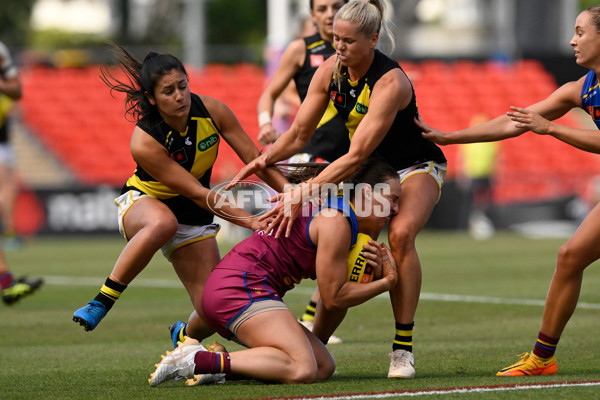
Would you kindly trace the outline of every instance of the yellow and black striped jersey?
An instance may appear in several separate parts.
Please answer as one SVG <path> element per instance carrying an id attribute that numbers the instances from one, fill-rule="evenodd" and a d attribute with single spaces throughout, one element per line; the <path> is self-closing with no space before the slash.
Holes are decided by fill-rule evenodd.
<path id="1" fill-rule="evenodd" d="M 162 120 L 156 122 L 141 118 L 137 125 L 167 149 L 170 158 L 175 161 L 194 176 L 204 187 L 210 187 L 211 172 L 217 156 L 220 139 L 220 134 L 209 113 L 198 95 L 191 94 L 191 106 L 186 131 L 182 133 L 172 128 Z M 154 178 L 141 167 L 137 165 L 135 172 L 126 182 L 123 192 L 133 189 L 143 192 L 162 201 L 170 207 L 177 217 L 180 223 L 195 225 L 204 225 L 212 222 L 212 214 L 208 211 L 203 209 L 190 200 L 180 195 Z"/>
<path id="2" fill-rule="evenodd" d="M 316 130 L 301 152 L 311 154 L 314 159 L 323 159 L 331 163 L 348 152 L 350 142 L 344 122 L 338 115 L 333 103 L 329 101 L 329 105 L 320 121 Z M 303 66 L 294 77 L 297 90 L 301 100 L 304 101 L 312 78 L 318 67 L 329 57 L 335 54 L 335 50 L 331 42 L 325 40 L 317 33 L 313 35 L 303 38 L 306 46 L 305 60 Z"/>
<path id="3" fill-rule="evenodd" d="M 446 159 L 439 147 L 432 142 L 422 137 L 420 128 L 413 122 L 418 113 L 414 89 L 412 89 L 412 97 L 409 104 L 404 109 L 397 111 L 393 124 L 382 141 L 372 154 L 391 164 L 397 171 L 425 161 L 435 161 L 439 163 L 445 163 Z M 374 60 L 366 74 L 356 81 L 350 81 L 346 68 L 342 68 L 341 87 L 338 88 L 337 80 L 332 77 L 330 85 L 330 97 L 339 113 L 344 120 L 351 140 L 358 126 L 368 111 L 370 98 L 373 88 L 379 79 L 386 73 L 395 68 L 401 68 L 397 62 L 382 54 L 379 50 L 375 50 Z"/>

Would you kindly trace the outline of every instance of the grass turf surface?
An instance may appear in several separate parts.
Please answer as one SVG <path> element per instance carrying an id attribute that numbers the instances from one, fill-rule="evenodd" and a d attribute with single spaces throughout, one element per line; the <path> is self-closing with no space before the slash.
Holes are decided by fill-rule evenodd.
<path id="1" fill-rule="evenodd" d="M 419 236 L 417 244 L 423 268 L 422 298 L 417 312 L 414 336 L 417 377 L 413 380 L 390 380 L 386 378 L 394 326 L 389 299 L 385 295 L 352 309 L 336 333 L 345 343 L 329 347 L 337 363 L 337 372 L 328 381 L 310 385 L 272 385 L 249 381 L 229 382 L 224 385 L 185 388 L 182 381 L 151 388 L 146 381 L 163 352 L 171 348 L 168 327 L 174 320 L 186 320 L 191 310 L 189 299 L 171 267 L 161 255 L 156 255 L 149 266 L 132 284 L 96 330 L 87 333 L 71 320 L 73 312 L 94 297 L 110 271 L 124 244 L 119 237 L 39 238 L 28 243 L 23 249 L 6 254 L 11 269 L 18 275 L 46 276 L 46 283 L 37 293 L 13 306 L 0 308 L 0 398 L 5 399 L 153 399 L 244 399 L 418 390 L 538 383 L 592 381 L 600 379 L 600 337 L 597 333 L 600 310 L 600 270 L 595 263 L 585 273 L 579 307 L 566 329 L 558 348 L 559 372 L 557 376 L 510 378 L 495 378 L 495 371 L 518 360 L 516 354 L 532 350 L 541 321 L 543 301 L 553 272 L 557 252 L 564 239 L 533 240 L 504 232 L 487 241 L 475 241 L 462 233 L 425 231 Z M 493 399 L 553 397 L 592 398 L 598 394 L 598 386 L 535 389 L 444 395 L 445 400 L 461 397 Z M 306 281 L 285 296 L 287 306 L 299 316 L 313 290 L 314 282 Z M 241 348 L 214 335 L 231 351 Z M 440 395 L 434 393 L 418 397 L 433 398 Z M 222 244 L 223 254 L 229 246 Z"/>

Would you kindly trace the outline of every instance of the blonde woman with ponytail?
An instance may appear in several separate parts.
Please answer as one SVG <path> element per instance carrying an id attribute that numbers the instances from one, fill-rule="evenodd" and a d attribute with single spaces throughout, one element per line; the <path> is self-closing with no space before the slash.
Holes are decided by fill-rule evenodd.
<path id="1" fill-rule="evenodd" d="M 390 163 L 397 171 L 403 186 L 398 212 L 391 218 L 389 229 L 389 243 L 397 263 L 399 282 L 390 292 L 395 322 L 389 373 L 388 378 L 411 378 L 415 376 L 412 336 L 415 315 L 421 288 L 421 266 L 415 246 L 416 236 L 426 223 L 438 201 L 446 168 L 446 160 L 440 148 L 421 136 L 421 129 L 414 123 L 419 114 L 412 83 L 398 64 L 376 48 L 381 33 L 394 43 L 389 27 L 388 8 L 383 0 L 352 0 L 339 10 L 334 21 L 333 36 L 336 53 L 320 66 L 312 79 L 307 96 L 300 108 L 292 125 L 269 150 L 243 168 L 234 179 L 230 186 L 250 175 L 297 153 L 310 139 L 331 98 L 337 111 L 344 119 L 351 140 L 348 152 L 330 164 L 315 178 L 279 196 L 281 202 L 270 215 L 277 214 L 276 223 L 271 225 L 277 238 L 282 234 L 289 235 L 293 222 L 304 203 L 319 194 L 321 185 L 340 182 L 357 170 L 369 156 L 373 155 Z M 336 315 L 319 305 L 313 332 L 325 342 L 331 333 L 331 327 L 325 329 L 323 321 L 340 320 L 344 316 Z"/>

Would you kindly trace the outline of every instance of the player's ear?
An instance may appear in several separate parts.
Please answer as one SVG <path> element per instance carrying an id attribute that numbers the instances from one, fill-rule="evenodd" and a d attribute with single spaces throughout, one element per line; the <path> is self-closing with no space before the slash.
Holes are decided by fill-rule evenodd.
<path id="1" fill-rule="evenodd" d="M 147 98 L 151 105 L 156 106 L 156 101 L 154 97 L 150 93 L 145 91 L 144 94 L 145 97 Z"/>

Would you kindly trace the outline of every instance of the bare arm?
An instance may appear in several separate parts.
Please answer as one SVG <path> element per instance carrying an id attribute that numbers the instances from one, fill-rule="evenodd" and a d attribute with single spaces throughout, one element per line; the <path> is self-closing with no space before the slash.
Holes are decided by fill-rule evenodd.
<path id="1" fill-rule="evenodd" d="M 375 85 L 369 103 L 369 109 L 355 131 L 351 141 L 348 153 L 328 165 L 311 183 L 323 184 L 328 183 L 339 183 L 356 171 L 362 164 L 374 151 L 388 133 L 391 127 L 397 112 L 405 108 L 410 102 L 412 95 L 412 91 L 410 83 L 404 74 L 398 69 L 394 69 L 385 74 Z"/>
<path id="2" fill-rule="evenodd" d="M 496 141 L 518 136 L 530 130 L 530 128 L 513 120 L 510 112 L 484 123 L 461 130 L 447 133 L 428 126 L 421 120 L 417 121 L 417 125 L 424 131 L 422 136 L 440 145 L 480 142 Z M 581 105 L 579 94 L 582 88 L 584 77 L 579 80 L 568 83 L 562 86 L 545 99 L 526 108 L 549 121 L 559 118 L 575 107 L 580 107 Z"/>
<path id="3" fill-rule="evenodd" d="M 244 167 L 233 179 L 228 187 L 229 188 L 252 174 L 278 162 L 287 159 L 301 150 L 312 136 L 327 107 L 329 100 L 329 84 L 335 59 L 331 57 L 320 66 L 313 77 L 305 100 L 300 107 L 293 123 L 289 130 L 284 133 L 267 151 Z"/>
<path id="4" fill-rule="evenodd" d="M 221 135 L 225 140 L 233 149 L 243 162 L 247 164 L 259 156 L 260 154 L 258 149 L 243 129 L 235 115 L 225 104 L 218 100 L 210 97 L 201 96 L 203 102 L 211 114 L 220 130 Z M 280 172 L 273 168 L 268 168 L 257 172 L 258 177 L 264 181 L 275 190 L 280 192 L 288 182 Z"/>
<path id="5" fill-rule="evenodd" d="M 594 153 L 600 153 L 600 135 L 597 129 L 588 129 L 572 127 L 557 123 L 552 121 L 553 118 L 545 118 L 535 111 L 534 106 L 527 109 L 515 107 L 511 107 L 512 111 L 507 114 L 515 124 L 516 127 L 526 129 L 540 135 L 549 135 L 572 146 L 582 150 Z M 557 101 L 562 100 L 566 105 L 572 105 L 572 102 L 577 102 L 576 106 L 581 107 L 580 99 L 581 85 L 572 84 L 564 87 L 560 94 L 564 97 L 555 100 Z"/>
<path id="6" fill-rule="evenodd" d="M 257 110 L 259 117 L 265 113 L 269 116 L 269 121 L 259 126 L 260 130 L 258 138 L 259 142 L 264 145 L 275 142 L 278 136 L 270 121 L 273 115 L 275 102 L 293 79 L 300 69 L 304 61 L 305 53 L 304 41 L 300 39 L 292 42 L 284 52 L 281 58 L 280 62 L 269 83 L 259 98 Z"/>
<path id="7" fill-rule="evenodd" d="M 249 229 L 255 230 L 261 227 L 256 218 L 242 209 L 229 202 L 226 197 L 220 195 L 201 185 L 195 177 L 168 156 L 167 150 L 148 134 L 140 128 L 136 126 L 133 133 L 131 143 L 131 152 L 135 161 L 154 178 L 174 191 L 192 200 L 199 206 L 210 211 L 223 219 Z"/>
<path id="8" fill-rule="evenodd" d="M 383 267 L 383 278 L 367 283 L 361 284 L 347 281 L 347 258 L 350 245 L 351 230 L 346 218 L 339 212 L 334 216 L 317 214 L 310 226 L 311 237 L 317 246 L 316 270 L 317 274 L 317 280 L 321 297 L 321 301 L 327 310 L 340 310 L 360 304 L 380 294 L 392 289 L 397 284 L 397 274 L 393 258 L 389 259 L 390 251 Z"/>

